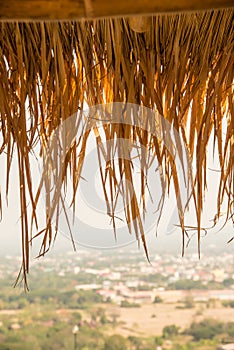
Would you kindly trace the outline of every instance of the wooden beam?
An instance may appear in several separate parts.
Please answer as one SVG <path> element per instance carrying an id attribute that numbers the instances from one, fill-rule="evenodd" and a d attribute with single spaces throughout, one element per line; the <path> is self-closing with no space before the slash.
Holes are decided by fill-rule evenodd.
<path id="1" fill-rule="evenodd" d="M 84 18 L 94 18 L 120 16 L 152 14 L 158 13 L 190 11 L 209 10 L 213 9 L 233 7 L 233 0 L 0 0 L 0 20 L 74 20 Z"/>

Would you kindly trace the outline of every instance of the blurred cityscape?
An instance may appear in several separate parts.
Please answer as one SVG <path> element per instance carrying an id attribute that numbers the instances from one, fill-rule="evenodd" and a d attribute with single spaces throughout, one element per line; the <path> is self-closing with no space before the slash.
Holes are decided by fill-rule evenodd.
<path id="1" fill-rule="evenodd" d="M 123 349 L 187 349 L 233 349 L 234 320 L 233 316 L 234 300 L 234 255 L 229 253 L 218 254 L 210 254 L 199 260 L 197 254 L 188 254 L 184 257 L 167 254 L 154 254 L 148 263 L 143 252 L 120 250 L 106 251 L 86 250 L 82 249 L 78 251 L 53 255 L 32 261 L 29 279 L 30 293 L 24 293 L 23 282 L 15 288 L 13 287 L 21 262 L 19 257 L 7 256 L 0 258 L 0 349 L 29 349 L 33 341 L 35 349 L 71 349 L 73 345 L 71 330 L 74 324 L 79 324 L 79 349 L 120 349 L 108 345 L 110 337 L 117 337 Z M 193 333 L 195 325 L 202 325 L 211 323 L 208 333 L 201 336 Z M 209 333 L 210 329 L 215 329 L 215 333 Z M 90 336 L 91 330 L 96 335 Z"/>

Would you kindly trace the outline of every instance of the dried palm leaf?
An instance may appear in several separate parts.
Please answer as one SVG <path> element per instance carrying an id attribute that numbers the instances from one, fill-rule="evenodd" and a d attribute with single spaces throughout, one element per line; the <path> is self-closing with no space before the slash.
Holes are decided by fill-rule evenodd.
<path id="1" fill-rule="evenodd" d="M 165 147 L 165 142 L 174 137 L 165 127 L 165 121 L 173 127 L 176 149 L 180 150 L 184 142 L 190 158 L 195 161 L 194 173 L 188 173 L 192 187 L 192 194 L 189 199 L 196 207 L 198 241 L 200 242 L 201 218 L 206 180 L 207 157 L 206 152 L 213 133 L 213 144 L 218 146 L 220 170 L 215 223 L 221 215 L 221 205 L 226 202 L 227 219 L 234 221 L 234 112 L 233 108 L 234 48 L 234 13 L 232 9 L 182 14 L 160 15 L 138 19 L 119 18 L 72 22 L 0 22 L 0 123 L 1 138 L 0 153 L 7 159 L 7 172 L 6 193 L 8 193 L 13 149 L 17 150 L 20 191 L 22 245 L 22 271 L 25 282 L 29 268 L 29 253 L 32 240 L 32 226 L 38 231 L 36 236 L 42 238 L 40 255 L 44 255 L 49 249 L 57 233 L 52 224 L 54 218 L 58 227 L 60 210 L 65 210 L 63 193 L 70 178 L 72 182 L 72 204 L 75 211 L 75 199 L 81 179 L 88 140 L 93 129 L 96 139 L 96 145 L 99 156 L 104 158 L 106 163 L 105 171 L 100 171 L 104 196 L 107 203 L 107 214 L 111 217 L 115 231 L 115 218 L 116 198 L 122 197 L 125 204 L 125 217 L 130 233 L 133 229 L 137 237 L 142 242 L 147 255 L 146 242 L 142 220 L 139 215 L 141 207 L 145 213 L 145 192 L 147 185 L 147 172 L 152 161 L 150 157 L 157 160 L 159 165 L 162 196 L 159 206 L 161 214 L 166 193 L 173 187 L 176 194 L 180 225 L 184 236 L 186 232 L 179 179 L 173 151 Z M 77 112 L 74 132 L 81 127 L 83 115 L 79 112 L 86 106 L 111 104 L 115 102 L 132 103 L 156 111 L 164 117 L 160 121 L 146 115 L 141 116 L 142 125 L 128 123 L 128 112 L 122 111 L 123 123 L 112 122 L 109 126 L 106 122 L 100 123 L 102 116 L 86 118 L 79 136 L 66 150 L 66 138 L 51 144 L 51 140 L 61 124 Z M 31 172 L 30 157 L 36 145 L 40 145 L 41 156 L 45 155 L 45 166 L 38 189 L 35 190 Z M 140 144 L 137 155 L 141 161 L 141 198 L 137 197 L 133 177 L 132 153 L 136 142 Z M 46 190 L 45 227 L 38 228 L 38 203 L 43 186 Z M 154 128 L 162 133 L 162 139 L 146 131 Z M 118 167 L 112 160 L 114 154 L 119 156 Z M 123 139 L 128 141 L 128 148 L 122 146 Z M 116 108 L 113 104 L 109 113 L 113 115 Z M 49 146 L 50 154 L 45 154 Z M 0 215 L 2 206 L 0 197 Z"/>

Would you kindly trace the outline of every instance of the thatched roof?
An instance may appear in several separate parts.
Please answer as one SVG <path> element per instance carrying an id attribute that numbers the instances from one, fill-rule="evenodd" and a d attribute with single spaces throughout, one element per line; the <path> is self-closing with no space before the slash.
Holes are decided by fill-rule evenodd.
<path id="1" fill-rule="evenodd" d="M 202 209 L 206 184 L 207 156 L 206 151 L 210 138 L 218 148 L 220 170 L 218 174 L 220 183 L 217 198 L 217 210 L 214 214 L 215 223 L 220 218 L 222 203 L 226 203 L 226 218 L 234 220 L 234 109 L 233 105 L 234 9 L 230 8 L 205 12 L 159 15 L 135 18 L 114 18 L 85 21 L 41 22 L 0 22 L 0 111 L 1 125 L 0 152 L 7 160 L 7 171 L 10 176 L 11 158 L 13 150 L 17 152 L 20 183 L 20 195 L 22 230 L 22 272 L 25 279 L 29 269 L 29 255 L 32 226 L 42 238 L 41 255 L 49 249 L 57 230 L 53 230 L 52 219 L 57 216 L 64 200 L 60 194 L 62 188 L 71 177 L 74 199 L 80 181 L 87 142 L 92 129 L 96 135 L 97 151 L 105 156 L 106 151 L 118 154 L 121 145 L 117 142 L 115 149 L 105 150 L 104 141 L 118 138 L 130 140 L 129 159 L 119 162 L 119 169 L 108 158 L 102 179 L 108 214 L 114 219 L 115 206 L 112 199 L 120 194 L 127 203 L 125 210 L 126 220 L 129 230 L 133 229 L 147 250 L 142 221 L 138 214 L 144 203 L 149 154 L 157 159 L 160 167 L 163 193 L 172 185 L 176 193 L 181 229 L 185 236 L 184 209 L 181 204 L 181 191 L 174 158 L 158 138 L 137 127 L 123 127 L 118 123 L 103 123 L 103 131 L 99 131 L 99 120 L 93 121 L 91 127 L 87 120 L 79 140 L 73 142 L 61 164 L 53 160 L 55 176 L 43 176 L 39 187 L 35 188 L 30 170 L 31 151 L 39 144 L 43 152 L 51 135 L 61 123 L 86 105 L 91 106 L 115 102 L 130 103 L 147 107 L 158 112 L 181 136 L 175 139 L 178 149 L 183 141 L 194 164 L 193 174 L 189 173 L 192 190 L 189 200 L 195 204 L 198 242 L 200 238 Z M 141 189 L 141 201 L 133 193 L 129 203 L 129 187 L 122 182 L 132 181 L 131 143 L 137 140 L 145 151 L 139 154 L 142 162 Z M 43 185 L 47 190 L 45 217 L 45 227 L 37 227 L 37 205 Z M 48 193 L 54 184 L 59 191 L 53 196 Z M 146 123 L 158 124 L 158 120 L 146 119 Z M 10 181 L 7 177 L 7 192 Z M 79 125 L 79 113 L 76 121 Z M 58 177 L 62 180 L 56 183 Z M 111 187 L 111 192 L 106 189 Z"/>
<path id="2" fill-rule="evenodd" d="M 211 10 L 228 8 L 233 7 L 233 0 L 147 0 L 111 0 L 113 1 L 105 0 L 35 0 L 31 1 L 27 0 L 8 0 L 9 1 L 0 0 L 0 19 L 11 21 L 14 20 L 70 20 L 99 18 L 121 17 L 133 15 L 145 15 L 157 13 L 168 13 L 190 11 Z"/>

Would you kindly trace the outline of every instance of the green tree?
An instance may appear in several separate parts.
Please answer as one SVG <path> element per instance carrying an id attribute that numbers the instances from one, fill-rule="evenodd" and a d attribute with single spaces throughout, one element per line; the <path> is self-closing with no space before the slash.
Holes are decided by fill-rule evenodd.
<path id="1" fill-rule="evenodd" d="M 193 298 L 191 296 L 187 296 L 184 301 L 184 308 L 186 309 L 190 309 L 194 307 L 195 306 Z"/>
<path id="2" fill-rule="evenodd" d="M 234 322 L 229 322 L 224 325 L 224 330 L 227 334 L 227 335 L 233 339 L 233 343 L 234 341 Z"/>
<path id="3" fill-rule="evenodd" d="M 135 307 L 139 308 L 140 306 L 140 304 L 136 303 L 130 303 L 130 302 L 126 300 L 122 300 L 124 301 L 121 301 L 121 305 L 119 306 L 126 308 L 135 308 Z"/>
<path id="4" fill-rule="evenodd" d="M 157 335 L 154 339 L 154 342 L 156 346 L 161 346 L 163 344 L 163 340 L 162 337 L 158 336 Z"/>
<path id="5" fill-rule="evenodd" d="M 203 285 L 202 281 L 195 281 L 187 279 L 181 279 L 169 285 L 169 289 L 182 290 L 202 289 L 207 289 L 207 287 Z"/>
<path id="6" fill-rule="evenodd" d="M 139 350 L 142 349 L 142 341 L 139 337 L 133 336 L 129 336 L 128 338 L 132 345 L 134 346 L 135 350 Z"/>
<path id="7" fill-rule="evenodd" d="M 230 287 L 230 286 L 234 285 L 234 279 L 232 278 L 226 278 L 225 280 L 224 278 L 223 285 L 225 287 Z"/>
<path id="8" fill-rule="evenodd" d="M 224 301 L 223 304 L 226 308 L 227 307 L 234 308 L 234 301 Z"/>
<path id="9" fill-rule="evenodd" d="M 118 334 L 110 336 L 106 339 L 103 350 L 122 350 L 127 348 L 127 340 L 123 337 L 120 335 L 116 335 Z"/>
<path id="10" fill-rule="evenodd" d="M 223 327 L 222 323 L 212 319 L 206 319 L 198 323 L 193 322 L 190 327 L 187 331 L 187 333 L 193 337 L 195 341 L 198 341 L 202 339 L 212 339 L 217 335 L 222 333 L 223 331 Z"/>
<path id="11" fill-rule="evenodd" d="M 166 338 L 172 337 L 178 335 L 179 331 L 179 327 L 175 325 L 167 325 L 169 326 L 165 326 L 163 329 L 163 337 Z"/>
<path id="12" fill-rule="evenodd" d="M 162 303 L 163 301 L 163 299 L 161 297 L 157 295 L 158 296 L 155 296 L 153 304 L 154 303 Z"/>

